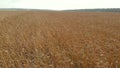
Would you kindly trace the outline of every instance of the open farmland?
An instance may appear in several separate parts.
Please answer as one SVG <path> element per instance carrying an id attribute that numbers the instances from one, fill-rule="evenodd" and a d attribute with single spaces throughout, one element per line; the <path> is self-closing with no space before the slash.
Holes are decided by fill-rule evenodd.
<path id="1" fill-rule="evenodd" d="M 120 13 L 100 12 L 70 12 L 46 11 L 0 11 L 0 68 L 120 68 Z"/>

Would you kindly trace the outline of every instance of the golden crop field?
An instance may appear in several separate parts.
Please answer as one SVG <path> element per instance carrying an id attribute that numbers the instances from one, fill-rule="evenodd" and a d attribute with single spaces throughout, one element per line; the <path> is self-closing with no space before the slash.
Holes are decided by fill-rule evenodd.
<path id="1" fill-rule="evenodd" d="M 0 68 L 120 68 L 120 13 L 100 12 L 73 12 L 53 11 L 0 11 Z"/>

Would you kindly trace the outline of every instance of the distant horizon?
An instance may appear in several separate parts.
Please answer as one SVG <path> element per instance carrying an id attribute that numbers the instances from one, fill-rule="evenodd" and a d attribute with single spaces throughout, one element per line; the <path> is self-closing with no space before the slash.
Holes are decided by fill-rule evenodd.
<path id="1" fill-rule="evenodd" d="M 44 9 L 32 8 L 0 8 L 1 9 L 27 9 L 25 10 L 29 9 L 27 10 L 32 9 L 35 10 L 33 9 L 38 10 L 54 10 L 56 9 Z M 66 10 L 78 10 L 91 9 L 120 9 L 120 8 L 81 8 L 79 9 L 63 9 Z M 58 11 L 59 11 L 60 10 L 58 10 Z M 61 9 L 61 11 L 62 11 L 62 10 Z M 57 11 L 57 10 L 56 10 L 56 11 Z"/>

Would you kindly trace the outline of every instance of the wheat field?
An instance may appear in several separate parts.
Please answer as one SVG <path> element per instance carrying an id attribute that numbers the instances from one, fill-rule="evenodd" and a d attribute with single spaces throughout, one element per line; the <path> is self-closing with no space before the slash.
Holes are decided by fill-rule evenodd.
<path id="1" fill-rule="evenodd" d="M 120 68 L 120 13 L 100 12 L 73 12 L 53 11 L 0 11 L 0 68 Z"/>

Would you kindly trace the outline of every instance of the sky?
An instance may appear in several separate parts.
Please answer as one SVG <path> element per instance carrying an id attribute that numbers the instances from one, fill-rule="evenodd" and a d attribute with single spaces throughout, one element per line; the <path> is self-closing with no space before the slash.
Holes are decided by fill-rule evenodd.
<path id="1" fill-rule="evenodd" d="M 57 10 L 63 10 L 78 9 L 85 9 L 100 8 L 120 8 L 120 0 L 0 0 L 0 8 L 21 8 L 36 9 L 42 9 Z"/>

